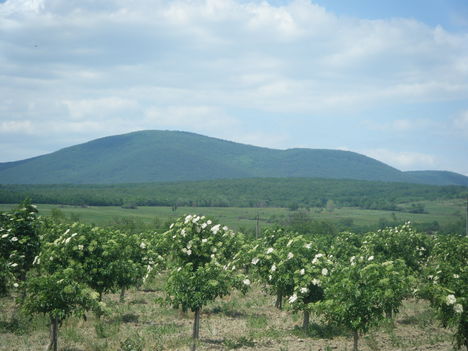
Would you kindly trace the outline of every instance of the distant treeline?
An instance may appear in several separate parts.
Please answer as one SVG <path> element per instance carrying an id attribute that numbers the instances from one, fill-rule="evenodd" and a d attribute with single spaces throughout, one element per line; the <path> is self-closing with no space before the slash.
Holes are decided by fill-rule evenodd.
<path id="1" fill-rule="evenodd" d="M 209 207 L 288 207 L 292 209 L 314 207 L 326 207 L 330 200 L 337 206 L 348 206 L 366 209 L 376 209 L 398 211 L 403 209 L 399 204 L 425 200 L 461 198 L 468 196 L 468 188 L 460 186 L 437 186 L 416 184 L 346 180 L 297 178 L 257 178 L 253 179 L 217 180 L 187 182 L 120 184 L 106 185 L 0 185 L 0 203 L 18 203 L 28 196 L 34 203 L 92 206 L 186 206 Z M 415 212 L 422 210 L 414 207 Z"/>

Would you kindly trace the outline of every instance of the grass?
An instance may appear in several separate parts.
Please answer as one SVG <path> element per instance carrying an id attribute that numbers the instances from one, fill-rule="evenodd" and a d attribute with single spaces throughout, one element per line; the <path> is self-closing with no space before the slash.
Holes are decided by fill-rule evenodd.
<path id="1" fill-rule="evenodd" d="M 259 351 L 274 350 L 352 350 L 352 339 L 348 331 L 329 327 L 312 315 L 310 329 L 306 334 L 300 330 L 301 316 L 286 310 L 280 311 L 274 307 L 275 298 L 265 294 L 259 286 L 253 284 L 253 288 L 245 295 L 235 291 L 231 295 L 215 301 L 202 310 L 201 335 L 197 350 L 234 350 L 238 349 Z M 62 326 L 59 332 L 59 351 L 138 351 L 181 350 L 189 349 L 193 318 L 192 313 L 182 313 L 177 310 L 154 303 L 155 299 L 163 296 L 163 292 L 152 288 L 160 285 L 161 281 L 152 281 L 141 290 L 129 289 L 125 303 L 119 303 L 119 294 L 104 295 L 104 300 L 109 312 L 98 321 L 92 313 L 88 313 L 87 320 L 75 317 L 68 319 Z M 406 300 L 394 323 L 387 323 L 372 331 L 362 338 L 362 351 L 428 350 L 451 351 L 450 332 L 442 328 L 436 323 L 427 303 L 422 301 Z M 24 351 L 44 349 L 48 341 L 47 319 L 42 316 L 19 316 L 18 321 L 13 326 L 9 323 L 14 310 L 14 298 L 0 298 L 2 309 L 0 316 L 0 351 Z"/>
<path id="2" fill-rule="evenodd" d="M 179 207 L 176 211 L 172 211 L 171 207 L 139 207 L 135 209 L 125 209 L 113 206 L 100 207 L 92 206 L 87 207 L 50 205 L 42 204 L 38 206 L 40 213 L 46 216 L 53 214 L 62 216 L 67 219 L 79 220 L 83 222 L 96 224 L 100 226 L 117 225 L 157 227 L 171 221 L 184 214 L 193 213 L 213 217 L 233 229 L 253 233 L 255 230 L 257 214 L 259 217 L 259 222 L 261 229 L 275 221 L 287 218 L 292 212 L 285 208 L 247 208 L 225 207 Z M 335 208 L 332 212 L 317 208 L 311 208 L 307 213 L 309 217 L 315 220 L 325 220 L 336 224 L 351 221 L 354 225 L 364 226 L 377 225 L 382 219 L 390 222 L 401 221 L 410 221 L 415 224 L 422 223 L 430 223 L 436 221 L 443 227 L 460 220 L 463 216 L 465 204 L 463 200 L 445 200 L 443 201 L 427 201 L 423 202 L 427 213 L 416 214 L 412 213 L 377 210 L 367 210 L 346 207 Z M 14 205 L 6 204 L 0 204 L 0 211 L 10 210 Z"/>

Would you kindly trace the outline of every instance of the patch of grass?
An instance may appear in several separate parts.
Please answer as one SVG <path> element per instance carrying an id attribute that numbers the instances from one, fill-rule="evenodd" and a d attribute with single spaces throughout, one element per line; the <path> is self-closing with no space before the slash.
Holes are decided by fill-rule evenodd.
<path id="1" fill-rule="evenodd" d="M 171 322 L 172 323 L 168 323 L 159 325 L 153 325 L 147 328 L 146 330 L 153 335 L 162 336 L 175 334 L 179 332 L 181 328 L 178 324 Z"/>
<path id="2" fill-rule="evenodd" d="M 215 303 L 211 308 L 206 309 L 207 314 L 208 313 L 217 314 L 222 314 L 226 316 L 234 318 L 241 317 L 245 315 L 241 310 L 240 305 L 237 301 L 237 300 L 232 299 L 234 300 L 228 301 L 223 301 Z"/>
<path id="3" fill-rule="evenodd" d="M 139 319 L 139 317 L 137 314 L 133 313 L 124 313 L 120 318 L 120 320 L 124 323 L 138 323 Z"/>
<path id="4" fill-rule="evenodd" d="M 247 324 L 248 328 L 258 329 L 261 328 L 263 329 L 267 327 L 268 323 L 268 320 L 266 316 L 264 315 L 252 315 L 247 317 Z"/>
<path id="5" fill-rule="evenodd" d="M 140 334 L 136 333 L 128 337 L 123 341 L 120 344 L 120 351 L 143 351 L 145 346 L 145 342 L 143 337 Z"/>
<path id="6" fill-rule="evenodd" d="M 238 338 L 226 339 L 223 340 L 223 344 L 228 350 L 235 349 L 246 347 L 255 347 L 255 342 L 252 338 L 243 336 L 242 336 Z"/>
<path id="7" fill-rule="evenodd" d="M 95 333 L 96 331 L 96 336 L 100 339 L 104 339 L 115 336 L 119 331 L 120 327 L 120 323 L 116 322 L 117 321 L 106 322 L 108 321 L 97 320 L 94 325 Z"/>

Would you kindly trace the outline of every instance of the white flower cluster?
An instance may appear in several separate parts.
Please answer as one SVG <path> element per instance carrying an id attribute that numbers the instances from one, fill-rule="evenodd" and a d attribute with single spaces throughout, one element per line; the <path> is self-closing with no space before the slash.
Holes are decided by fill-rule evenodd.
<path id="1" fill-rule="evenodd" d="M 293 303 L 297 300 L 298 297 L 296 293 L 294 293 L 288 300 L 288 302 L 292 304 Z"/>

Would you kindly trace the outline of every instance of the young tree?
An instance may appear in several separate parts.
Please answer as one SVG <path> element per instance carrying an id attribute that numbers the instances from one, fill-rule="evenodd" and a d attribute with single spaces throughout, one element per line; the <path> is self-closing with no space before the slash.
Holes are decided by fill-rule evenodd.
<path id="1" fill-rule="evenodd" d="M 28 313 L 43 313 L 48 315 L 50 320 L 50 340 L 47 350 L 57 351 L 58 347 L 58 329 L 61 323 L 71 315 L 82 315 L 84 311 L 90 310 L 101 311 L 100 306 L 97 299 L 99 295 L 86 284 L 89 279 L 87 270 L 83 266 L 80 258 L 85 255 L 84 245 L 79 242 L 79 238 L 73 241 L 79 233 L 72 233 L 69 228 L 52 243 L 44 243 L 42 250 L 34 259 L 33 264 L 37 266 L 37 271 L 30 273 L 25 285 L 27 294 L 23 302 L 22 308 Z M 50 227 L 56 230 L 64 226 Z M 53 233 L 48 234 L 52 237 L 56 235 Z"/>
<path id="2" fill-rule="evenodd" d="M 441 321 L 444 327 L 451 327 L 455 328 L 454 340 L 457 347 L 460 348 L 464 345 L 468 350 L 468 314 L 467 310 L 468 296 L 468 239 L 466 236 L 448 235 L 450 236 L 437 236 L 432 254 L 429 258 L 428 263 L 423 272 L 421 279 L 420 296 L 429 300 L 432 306 L 437 312 L 438 319 Z"/>
<path id="3" fill-rule="evenodd" d="M 37 208 L 31 204 L 29 200 L 25 200 L 15 209 L 10 212 L 0 213 L 0 258 L 9 265 L 9 270 L 13 275 L 16 283 L 21 285 L 25 281 L 27 272 L 31 269 L 34 258 L 38 253 L 40 249 L 40 241 Z"/>
<path id="4" fill-rule="evenodd" d="M 172 306 L 181 307 L 185 310 L 189 309 L 194 312 L 193 337 L 194 342 L 192 347 L 193 351 L 196 346 L 196 341 L 199 337 L 200 323 L 200 314 L 202 307 L 215 299 L 229 294 L 232 288 L 237 287 L 245 292 L 251 282 L 246 276 L 238 271 L 239 266 L 235 257 L 243 244 L 243 236 L 235 233 L 227 227 L 216 224 L 207 218 L 194 215 L 187 215 L 178 219 L 164 235 L 166 244 L 171 256 L 169 260 L 170 271 L 166 286 L 167 300 Z"/>
<path id="5" fill-rule="evenodd" d="M 410 287 L 409 279 L 406 273 L 406 267 L 402 260 L 380 262 L 376 262 L 373 256 L 353 256 L 347 264 L 336 264 L 329 277 L 324 284 L 325 299 L 316 303 L 313 308 L 320 313 L 330 322 L 347 328 L 353 332 L 354 342 L 352 351 L 358 351 L 359 334 L 366 333 L 371 326 L 378 324 L 384 317 L 384 312 L 390 309 L 397 310 Z M 395 292 L 395 287 L 401 287 Z"/>

